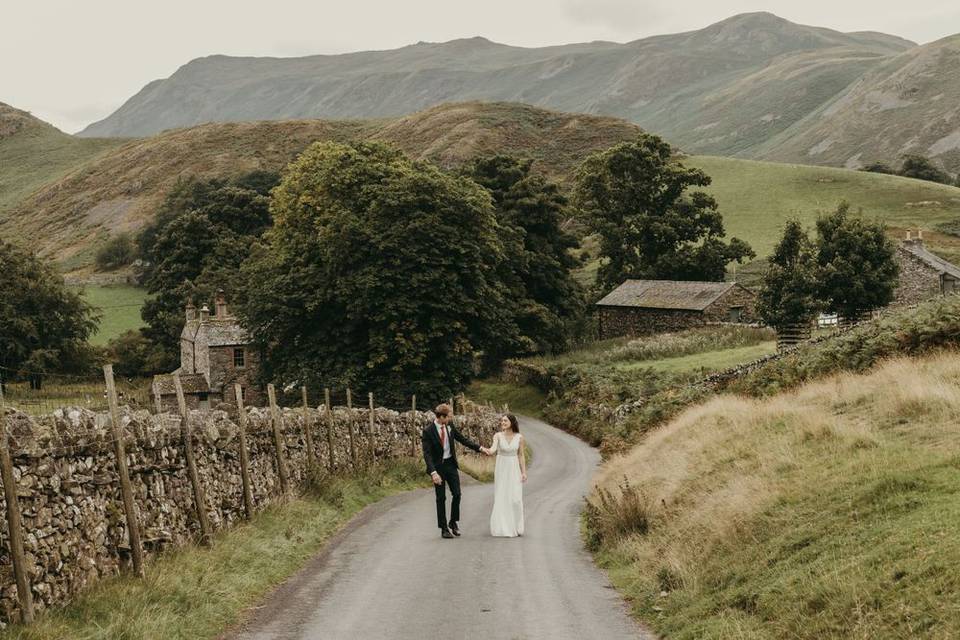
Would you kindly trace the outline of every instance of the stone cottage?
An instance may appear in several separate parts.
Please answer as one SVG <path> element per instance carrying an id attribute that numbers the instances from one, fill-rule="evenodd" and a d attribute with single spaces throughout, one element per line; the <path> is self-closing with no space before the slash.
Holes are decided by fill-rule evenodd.
<path id="1" fill-rule="evenodd" d="M 192 303 L 187 303 L 185 324 L 180 337 L 181 365 L 174 373 L 155 376 L 153 383 L 153 393 L 164 411 L 176 411 L 177 403 L 174 376 L 179 374 L 188 406 L 192 408 L 211 408 L 223 401 L 235 403 L 234 384 L 239 383 L 243 391 L 245 405 L 261 405 L 261 393 L 256 384 L 258 355 L 251 347 L 247 334 L 229 310 L 224 293 L 219 291 L 216 298 L 214 315 L 205 306 L 198 311 Z"/>
<path id="2" fill-rule="evenodd" d="M 754 292 L 737 283 L 648 280 L 627 280 L 595 305 L 601 339 L 623 336 L 636 336 L 681 330 L 711 323 L 747 323 L 756 321 Z"/>
<path id="3" fill-rule="evenodd" d="M 922 231 L 918 230 L 915 238 L 908 230 L 906 237 L 897 248 L 896 256 L 900 270 L 898 283 L 894 295 L 893 307 L 914 304 L 935 297 L 960 292 L 960 268 L 930 252 L 923 244 Z"/>

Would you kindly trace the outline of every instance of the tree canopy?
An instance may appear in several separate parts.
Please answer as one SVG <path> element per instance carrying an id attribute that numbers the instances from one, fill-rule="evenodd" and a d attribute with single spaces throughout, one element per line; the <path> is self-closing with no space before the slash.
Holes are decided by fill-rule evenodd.
<path id="1" fill-rule="evenodd" d="M 797 324 L 809 323 L 820 309 L 821 304 L 818 298 L 818 272 L 814 245 L 798 220 L 791 220 L 786 223 L 783 235 L 771 257 L 757 298 L 757 312 L 766 324 L 778 330 L 786 329 Z"/>
<path id="2" fill-rule="evenodd" d="M 563 350 L 568 345 L 576 323 L 583 318 L 585 294 L 570 272 L 578 263 L 569 250 L 578 246 L 577 239 L 561 227 L 568 216 L 568 203 L 557 185 L 531 173 L 531 161 L 498 155 L 475 160 L 467 174 L 492 194 L 506 259 L 501 262 L 501 275 L 509 291 L 510 306 L 520 332 L 521 350 L 517 355 Z"/>
<path id="3" fill-rule="evenodd" d="M 448 175 L 430 164 L 412 161 L 394 148 L 374 143 L 345 144 L 315 143 L 288 167 L 281 184 L 273 191 L 273 227 L 243 269 L 244 295 L 238 312 L 265 357 L 262 374 L 266 379 L 304 381 L 378 392 L 380 401 L 396 405 L 407 402 L 411 393 L 429 402 L 462 390 L 474 374 L 478 352 L 491 362 L 518 349 L 519 335 L 506 288 L 498 278 L 505 251 L 490 194 L 467 177 Z"/>
<path id="4" fill-rule="evenodd" d="M 575 197 L 586 226 L 599 237 L 601 262 L 596 280 L 601 289 L 609 290 L 629 278 L 642 278 L 719 281 L 724 279 L 726 267 L 732 261 L 740 262 L 755 255 L 748 244 L 736 238 L 726 242 L 722 218 L 714 198 L 702 191 L 689 189 L 708 186 L 711 180 L 702 170 L 686 167 L 674 158 L 671 146 L 656 136 L 643 134 L 635 142 L 623 143 L 589 156 L 578 170 Z"/>
<path id="5" fill-rule="evenodd" d="M 168 194 L 154 224 L 144 229 L 138 238 L 141 254 L 146 263 L 143 279 L 152 297 L 145 303 L 142 315 L 147 325 L 143 330 L 144 334 L 161 349 L 162 355 L 150 357 L 154 365 L 165 369 L 176 365 L 178 354 L 178 342 L 183 323 L 183 307 L 188 298 L 198 303 L 211 302 L 216 291 L 222 288 L 229 294 L 235 293 L 237 274 L 253 243 L 271 223 L 268 192 L 279 180 L 278 174 L 258 171 L 233 179 L 191 180 L 179 182 Z"/>
<path id="6" fill-rule="evenodd" d="M 50 266 L 34 255 L 8 242 L 0 241 L 0 317 L 0 376 L 7 378 L 12 374 L 63 372 L 75 372 L 89 364 L 88 338 L 96 328 L 98 318 L 94 311 L 77 293 L 67 288 L 62 277 Z M 40 384 L 42 376 L 28 375 L 35 386 Z"/>
<path id="7" fill-rule="evenodd" d="M 882 223 L 849 216 L 849 204 L 844 202 L 832 213 L 820 217 L 816 224 L 818 236 L 816 257 L 818 269 L 819 296 L 828 310 L 838 313 L 841 317 L 853 320 L 858 319 L 863 313 L 886 306 L 892 301 L 898 275 L 898 267 L 895 257 L 895 249 Z"/>

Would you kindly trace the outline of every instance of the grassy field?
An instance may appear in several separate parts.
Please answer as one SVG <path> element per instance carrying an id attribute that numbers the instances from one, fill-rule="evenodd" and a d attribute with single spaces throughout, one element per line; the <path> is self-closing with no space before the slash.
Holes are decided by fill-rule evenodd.
<path id="1" fill-rule="evenodd" d="M 960 354 L 946 352 L 919 360 L 893 359 L 867 375 L 845 373 L 763 400 L 724 395 L 690 409 L 664 427 L 653 432 L 627 454 L 608 461 L 597 481 L 607 497 L 594 496 L 587 517 L 588 540 L 614 583 L 631 602 L 634 612 L 664 636 L 676 639 L 954 638 L 960 636 L 960 541 L 955 534 L 960 522 Z"/>
<path id="2" fill-rule="evenodd" d="M 752 361 L 776 352 L 776 341 L 765 341 L 758 344 L 747 346 L 721 349 L 651 361 L 638 361 L 615 364 L 616 368 L 622 371 L 629 371 L 649 367 L 654 370 L 669 373 L 686 373 L 695 372 L 704 374 L 733 367 L 739 364 Z"/>
<path id="3" fill-rule="evenodd" d="M 483 403 L 491 402 L 498 410 L 506 404 L 512 412 L 537 418 L 543 417 L 542 409 L 545 399 L 544 393 L 529 385 L 519 385 L 491 380 L 477 380 L 472 383 L 465 393 L 468 398 L 474 401 Z"/>
<path id="4" fill-rule="evenodd" d="M 140 328 L 144 324 L 139 313 L 148 293 L 143 288 L 124 285 L 111 285 L 107 286 L 87 285 L 82 287 L 84 299 L 90 304 L 101 310 L 102 317 L 98 331 L 91 339 L 92 344 L 105 345 L 109 340 L 118 336 L 128 330 Z"/>
<path id="5" fill-rule="evenodd" d="M 273 506 L 258 514 L 252 521 L 217 535 L 211 548 L 189 547 L 158 557 L 148 565 L 144 581 L 127 576 L 104 580 L 67 608 L 44 612 L 31 627 L 12 626 L 0 631 L 0 640 L 197 640 L 216 638 L 242 619 L 244 611 L 258 602 L 265 594 L 295 572 L 324 546 L 334 532 L 362 507 L 388 495 L 427 484 L 419 463 L 407 461 L 379 467 L 358 478 L 328 481 L 313 495 L 295 498 L 283 505 Z"/>
<path id="6" fill-rule="evenodd" d="M 848 200 L 854 213 L 862 208 L 864 216 L 881 219 L 896 230 L 921 227 L 932 233 L 937 224 L 960 219 L 960 188 L 893 176 L 835 168 L 765 162 L 706 156 L 693 156 L 684 160 L 686 164 L 700 168 L 713 178 L 713 183 L 707 190 L 718 200 L 728 234 L 748 240 L 760 256 L 768 255 L 779 238 L 785 221 L 790 218 L 796 218 L 811 226 L 819 214 L 833 210 L 841 200 Z M 946 243 L 948 239 L 933 235 L 930 243 Z"/>

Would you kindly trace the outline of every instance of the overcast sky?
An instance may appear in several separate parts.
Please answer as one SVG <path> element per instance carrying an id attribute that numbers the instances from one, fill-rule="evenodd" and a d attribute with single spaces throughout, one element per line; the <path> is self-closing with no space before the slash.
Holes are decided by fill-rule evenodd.
<path id="1" fill-rule="evenodd" d="M 420 41 L 441 41 L 478 35 L 511 45 L 536 46 L 596 40 L 628 41 L 651 35 L 696 29 L 738 13 L 765 10 L 796 22 L 848 31 L 871 30 L 887 32 L 923 43 L 960 32 L 960 0 L 780 0 L 761 3 L 748 0 L 529 0 L 359 0 L 163 0 L 0 0 L 0 101 L 28 111 L 70 133 L 109 114 L 151 80 L 166 77 L 193 58 L 214 54 L 270 56 L 291 56 L 393 48 Z"/>

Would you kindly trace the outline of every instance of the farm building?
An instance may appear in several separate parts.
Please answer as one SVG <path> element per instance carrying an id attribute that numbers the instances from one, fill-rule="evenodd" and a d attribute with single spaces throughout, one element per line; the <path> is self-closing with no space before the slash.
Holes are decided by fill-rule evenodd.
<path id="1" fill-rule="evenodd" d="M 153 383 L 153 393 L 164 411 L 176 411 L 177 403 L 174 377 L 179 374 L 188 408 L 210 408 L 223 401 L 235 404 L 234 385 L 240 383 L 245 403 L 249 405 L 260 405 L 260 391 L 255 385 L 258 361 L 257 353 L 251 348 L 247 334 L 230 312 L 222 291 L 217 294 L 214 315 L 205 305 L 198 313 L 194 305 L 189 302 L 186 308 L 186 320 L 181 335 L 181 365 L 174 373 L 155 376 Z"/>
<path id="2" fill-rule="evenodd" d="M 623 336 L 635 336 L 674 331 L 721 322 L 744 323 L 756 321 L 755 294 L 738 283 L 652 280 L 628 280 L 595 304 L 601 339 Z"/>
<path id="3" fill-rule="evenodd" d="M 914 238 L 908 230 L 907 236 L 897 248 L 896 256 L 900 269 L 898 285 L 895 290 L 893 306 L 899 306 L 914 304 L 931 298 L 960 292 L 960 268 L 930 252 L 924 245 L 921 230 Z"/>

